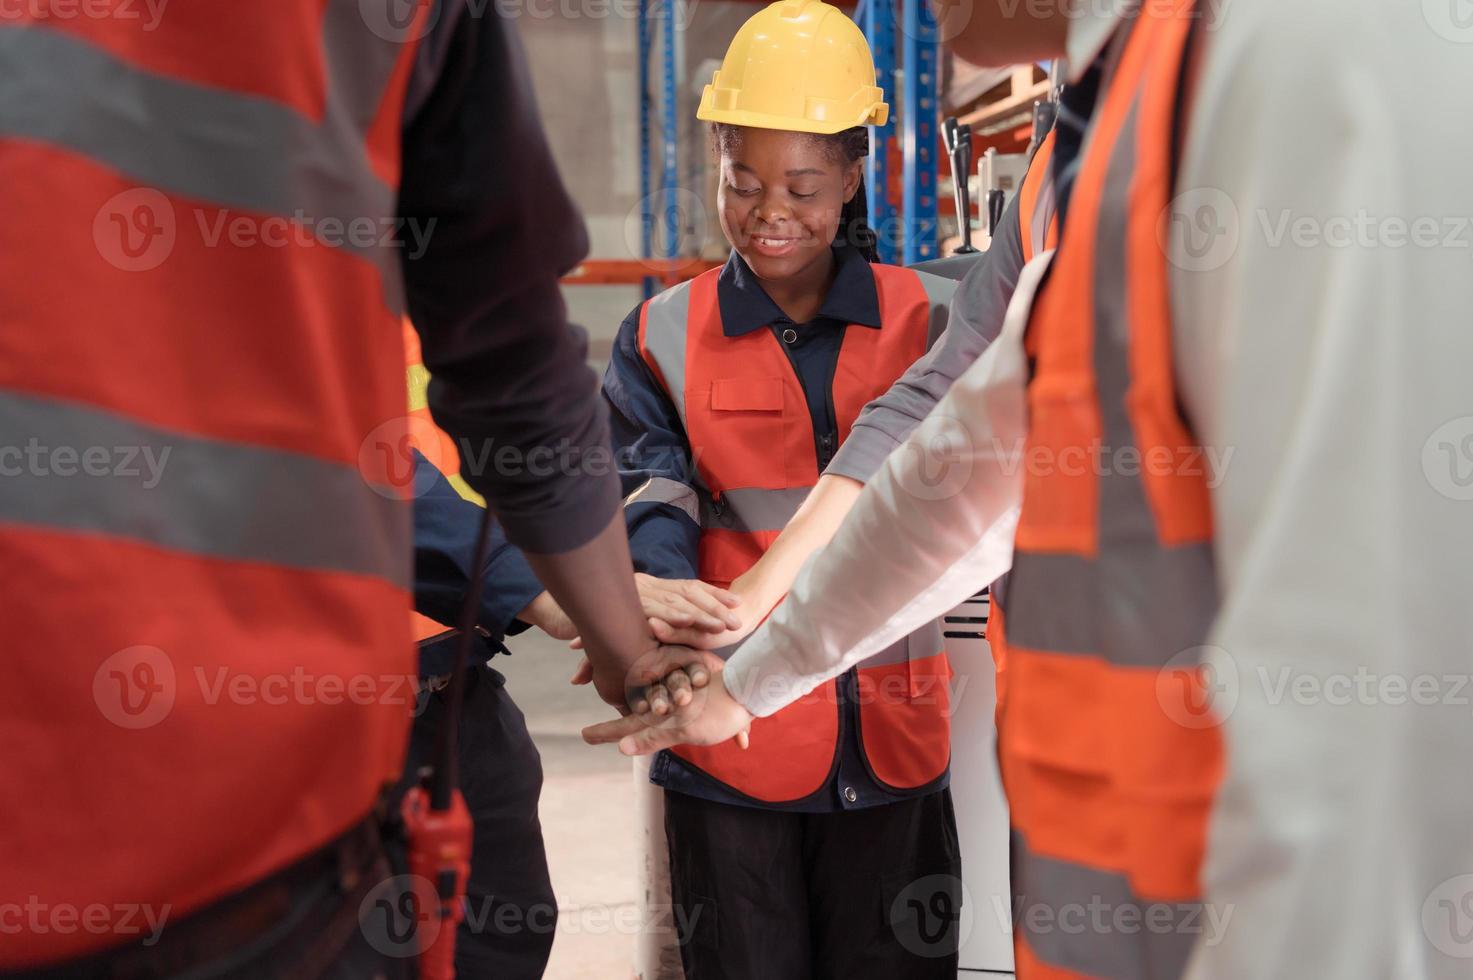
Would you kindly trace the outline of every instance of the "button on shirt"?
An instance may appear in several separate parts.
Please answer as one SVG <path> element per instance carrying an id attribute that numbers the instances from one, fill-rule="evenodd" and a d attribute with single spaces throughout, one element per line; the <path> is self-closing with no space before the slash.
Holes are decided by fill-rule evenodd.
<path id="1" fill-rule="evenodd" d="M 833 281 L 815 319 L 796 325 L 763 290 L 759 280 L 734 250 L 719 276 L 716 290 L 724 336 L 739 337 L 757 330 L 770 330 L 785 353 L 804 392 L 815 437 L 815 450 L 821 471 L 837 452 L 838 434 L 832 398 L 832 381 L 846 330 L 880 328 L 878 293 L 871 268 L 859 251 L 843 246 L 834 251 L 836 267 Z M 675 408 L 640 356 L 637 344 L 639 312 L 637 307 L 621 325 L 604 383 L 604 394 L 611 408 L 611 428 L 626 495 L 653 477 L 687 483 L 704 497 L 709 497 L 689 462 L 690 448 Z M 753 800 L 728 788 L 666 751 L 651 766 L 651 780 L 665 788 L 719 802 L 801 812 L 826 812 L 867 807 L 934 792 L 948 785 L 949 774 L 921 789 L 897 794 L 882 787 L 871 775 L 861 752 L 855 676 L 852 670 L 837 679 L 840 716 L 838 763 L 826 783 L 803 801 L 774 805 Z M 693 514 L 674 504 L 641 502 L 625 507 L 635 568 L 661 578 L 696 578 L 699 527 Z"/>

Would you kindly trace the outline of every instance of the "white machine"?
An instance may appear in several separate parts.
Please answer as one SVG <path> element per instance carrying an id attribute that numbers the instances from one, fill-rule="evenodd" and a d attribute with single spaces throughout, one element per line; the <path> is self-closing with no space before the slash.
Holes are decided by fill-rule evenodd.
<path id="1" fill-rule="evenodd" d="M 995 702 L 995 670 L 990 648 L 982 637 L 991 603 L 985 593 L 957 607 L 944 619 L 946 647 L 954 672 L 952 687 L 952 747 L 951 786 L 962 855 L 964 900 L 959 923 L 960 953 L 958 978 L 1011 977 L 1014 972 L 1009 874 L 1009 820 L 996 759 Z"/>

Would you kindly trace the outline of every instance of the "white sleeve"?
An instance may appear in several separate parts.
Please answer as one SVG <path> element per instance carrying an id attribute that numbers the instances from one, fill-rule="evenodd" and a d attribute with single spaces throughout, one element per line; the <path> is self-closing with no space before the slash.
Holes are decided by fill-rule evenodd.
<path id="1" fill-rule="evenodd" d="M 1174 224 L 1174 326 L 1183 397 L 1206 446 L 1225 462 L 1213 498 L 1222 606 L 1210 640 L 1227 767 L 1210 826 L 1204 876 L 1206 901 L 1227 927 L 1196 946 L 1192 980 L 1252 977 L 1466 977 L 1473 950 L 1473 718 L 1469 678 L 1473 665 L 1473 312 L 1472 157 L 1473 54 L 1433 25 L 1447 5 L 1356 4 L 1353 17 L 1338 0 L 1239 4 L 1204 36 L 1207 45 L 1178 187 L 1198 221 Z"/>
<path id="2" fill-rule="evenodd" d="M 1028 308 L 1051 252 L 1036 257 L 1022 272 L 1000 336 L 958 380 L 923 423 L 889 457 L 864 490 L 832 541 L 805 564 L 787 597 L 729 660 L 723 675 L 729 691 L 755 715 L 767 716 L 946 612 L 1009 570 L 1021 493 L 1027 363 L 1021 342 Z"/>

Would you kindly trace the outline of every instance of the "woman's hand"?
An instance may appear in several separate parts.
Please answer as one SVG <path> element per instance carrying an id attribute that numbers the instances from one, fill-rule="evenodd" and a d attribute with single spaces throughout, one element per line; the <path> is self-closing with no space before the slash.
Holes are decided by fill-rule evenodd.
<path id="1" fill-rule="evenodd" d="M 708 681 L 722 670 L 723 662 L 713 654 L 688 648 L 667 646 L 660 648 L 652 658 L 646 658 L 635 668 L 635 682 L 644 682 L 645 697 L 632 704 L 632 713 L 620 719 L 584 728 L 583 737 L 590 745 L 617 742 L 624 755 L 645 755 L 680 744 L 713 745 L 735 737 L 740 747 L 746 749 L 753 716 L 733 698 L 718 677 L 715 684 Z"/>
<path id="2" fill-rule="evenodd" d="M 661 643 L 686 645 L 702 649 L 716 649 L 736 640 L 713 643 L 709 637 L 736 635 L 738 639 L 750 630 L 742 631 L 743 617 L 735 611 L 743 600 L 737 593 L 697 580 L 662 579 L 638 572 L 634 578 L 643 609 L 654 635 Z M 582 650 L 582 639 L 574 638 L 571 647 Z"/>

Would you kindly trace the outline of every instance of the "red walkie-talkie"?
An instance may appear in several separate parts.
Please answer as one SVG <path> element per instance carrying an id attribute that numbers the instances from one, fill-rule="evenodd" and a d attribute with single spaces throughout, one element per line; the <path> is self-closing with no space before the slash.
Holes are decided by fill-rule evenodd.
<path id="1" fill-rule="evenodd" d="M 417 954 L 420 980 L 453 980 L 456 931 L 465 914 L 464 903 L 469 873 L 472 841 L 472 821 L 458 786 L 458 731 L 465 693 L 466 675 L 488 554 L 491 513 L 487 508 L 481 522 L 470 585 L 460 609 L 458 637 L 446 699 L 447 706 L 428 780 L 407 792 L 400 809 L 408 843 L 409 870 L 414 889 L 418 940 Z"/>

